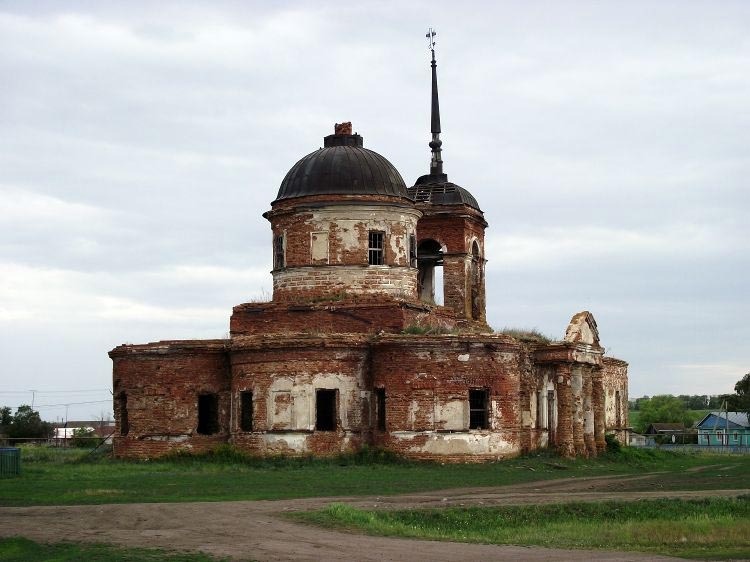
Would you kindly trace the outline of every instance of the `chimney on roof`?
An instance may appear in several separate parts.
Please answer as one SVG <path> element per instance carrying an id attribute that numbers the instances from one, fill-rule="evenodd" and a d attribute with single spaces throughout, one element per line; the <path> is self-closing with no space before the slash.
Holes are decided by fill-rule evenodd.
<path id="1" fill-rule="evenodd" d="M 334 134 L 324 137 L 324 147 L 346 146 L 363 148 L 363 140 L 361 136 L 357 134 L 352 134 L 352 126 L 351 122 L 346 122 L 342 123 L 335 123 L 334 130 Z"/>
<path id="2" fill-rule="evenodd" d="M 344 122 L 342 123 L 335 123 L 334 130 L 335 135 L 352 135 L 352 122 Z"/>

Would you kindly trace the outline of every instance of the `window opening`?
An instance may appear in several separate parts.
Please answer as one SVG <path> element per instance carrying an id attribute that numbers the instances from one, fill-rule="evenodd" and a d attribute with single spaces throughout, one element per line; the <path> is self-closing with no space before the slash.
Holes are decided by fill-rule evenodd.
<path id="1" fill-rule="evenodd" d="M 383 251 L 384 245 L 383 246 L 384 232 L 370 231 L 368 238 L 368 265 L 383 265 L 384 261 Z"/>
<path id="2" fill-rule="evenodd" d="M 335 431 L 337 423 L 337 410 L 336 406 L 337 398 L 337 391 L 334 389 L 318 389 L 316 392 L 316 421 L 315 428 L 319 431 Z"/>
<path id="3" fill-rule="evenodd" d="M 556 444 L 556 413 L 555 394 L 554 390 L 548 390 L 547 395 L 547 418 L 548 440 L 549 447 Z"/>
<path id="4" fill-rule="evenodd" d="M 409 238 L 409 259 L 410 267 L 416 268 L 418 263 L 417 258 L 417 251 L 416 236 L 412 233 Z"/>
<path id="5" fill-rule="evenodd" d="M 378 431 L 386 431 L 386 396 L 384 388 L 375 388 L 376 404 L 376 426 Z"/>
<path id="6" fill-rule="evenodd" d="M 202 394 L 198 396 L 198 422 L 197 433 L 204 435 L 209 435 L 217 433 L 219 429 L 218 418 L 218 394 Z"/>
<path id="7" fill-rule="evenodd" d="M 431 239 L 427 239 L 420 242 L 417 249 L 418 279 L 418 293 L 420 301 L 430 304 L 443 304 L 443 252 L 440 243 Z"/>
<path id="8" fill-rule="evenodd" d="M 252 391 L 242 391 L 240 394 L 240 430 L 248 432 L 253 430 L 253 395 Z"/>
<path id="9" fill-rule="evenodd" d="M 622 428 L 621 411 L 621 401 L 620 392 L 616 390 L 615 395 L 615 400 L 616 422 L 616 428 Z"/>
<path id="10" fill-rule="evenodd" d="M 285 266 L 284 239 L 284 235 L 277 235 L 274 239 L 274 269 L 283 269 Z"/>
<path id="11" fill-rule="evenodd" d="M 542 429 L 547 429 L 547 420 L 545 419 L 546 409 L 546 394 L 544 390 L 537 391 L 537 419 L 536 424 L 537 428 Z"/>
<path id="12" fill-rule="evenodd" d="M 118 396 L 118 406 L 119 410 L 120 426 L 120 435 L 127 435 L 129 432 L 129 424 L 127 404 L 127 395 L 125 392 L 121 392 Z"/>
<path id="13" fill-rule="evenodd" d="M 471 389 L 469 392 L 469 408 L 470 418 L 469 429 L 488 429 L 488 391 L 485 389 Z"/>
<path id="14" fill-rule="evenodd" d="M 480 320 L 482 309 L 481 296 L 482 274 L 482 262 L 478 244 L 475 240 L 472 244 L 472 264 L 471 287 L 471 309 L 472 319 L 476 320 Z"/>

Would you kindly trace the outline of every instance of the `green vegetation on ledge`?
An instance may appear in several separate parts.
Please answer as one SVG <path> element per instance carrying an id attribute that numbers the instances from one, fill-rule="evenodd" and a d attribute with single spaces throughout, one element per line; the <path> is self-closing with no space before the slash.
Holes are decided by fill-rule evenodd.
<path id="1" fill-rule="evenodd" d="M 539 343 L 548 344 L 553 342 L 553 339 L 543 334 L 535 328 L 529 329 L 524 329 L 506 327 L 497 331 L 497 333 L 510 336 L 520 341 L 534 343 Z"/>

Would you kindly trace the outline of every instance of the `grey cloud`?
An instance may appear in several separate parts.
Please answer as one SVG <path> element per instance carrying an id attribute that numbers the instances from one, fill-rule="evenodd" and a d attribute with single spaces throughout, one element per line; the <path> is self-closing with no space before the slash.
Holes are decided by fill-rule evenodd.
<path id="1" fill-rule="evenodd" d="M 727 369 L 748 363 L 747 299 L 742 280 L 750 273 L 745 217 L 750 201 L 746 187 L 750 38 L 750 5 L 725 1 L 720 9 L 702 2 L 561 3 L 550 2 L 459 5 L 449 2 L 316 4 L 245 2 L 128 4 L 10 2 L 0 10 L 0 73 L 12 78 L 0 92 L 0 190 L 21 190 L 32 203 L 57 202 L 61 217 L 41 217 L 33 204 L 0 221 L 0 274 L 29 276 L 28 291 L 14 281 L 14 302 L 0 304 L 18 311 L 49 283 L 70 308 L 50 303 L 57 318 L 38 319 L 42 341 L 54 340 L 54 323 L 66 316 L 74 320 L 63 346 L 49 345 L 50 353 L 25 367 L 21 353 L 34 341 L 33 323 L 18 330 L 0 321 L 15 370 L 33 372 L 38 387 L 46 382 L 40 373 L 61 362 L 78 364 L 81 375 L 108 385 L 107 346 L 162 338 L 219 336 L 226 331 L 231 306 L 270 288 L 269 230 L 260 214 L 268 208 L 285 173 L 297 159 L 319 147 L 335 121 L 352 120 L 368 146 L 392 160 L 408 184 L 428 169 L 429 69 L 423 28 L 437 26 L 445 168 L 450 178 L 476 195 L 489 221 L 488 311 L 491 324 L 534 326 L 559 337 L 573 312 L 588 308 L 597 316 L 605 344 L 631 363 L 631 394 L 689 391 L 703 387 L 699 364 L 717 377 L 714 392 L 730 391 Z M 107 311 L 130 306 L 144 318 L 91 318 L 103 297 Z"/>

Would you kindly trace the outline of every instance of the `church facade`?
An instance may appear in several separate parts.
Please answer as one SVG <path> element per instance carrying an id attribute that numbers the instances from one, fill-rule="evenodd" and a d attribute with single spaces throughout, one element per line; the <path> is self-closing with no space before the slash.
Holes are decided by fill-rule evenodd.
<path id="1" fill-rule="evenodd" d="M 588 312 L 574 314 L 563 341 L 549 342 L 532 337 L 494 333 L 485 322 L 485 217 L 474 195 L 449 180 L 443 169 L 434 49 L 432 61 L 432 128 L 430 172 L 408 187 L 390 161 L 364 146 L 364 140 L 345 122 L 324 138 L 324 147 L 300 159 L 287 173 L 266 217 L 271 227 L 273 294 L 271 302 L 239 304 L 232 310 L 229 339 L 172 341 L 120 346 L 112 350 L 116 431 L 113 451 L 119 457 L 155 457 L 177 449 L 205 451 L 225 442 L 256 455 L 339 454 L 368 446 L 389 449 L 407 457 L 451 461 L 484 461 L 512 456 L 550 446 L 566 456 L 595 456 L 605 449 L 605 433 L 613 433 L 627 443 L 627 362 L 605 356 L 594 317 Z M 443 304 L 435 304 L 436 285 L 441 267 Z"/>

